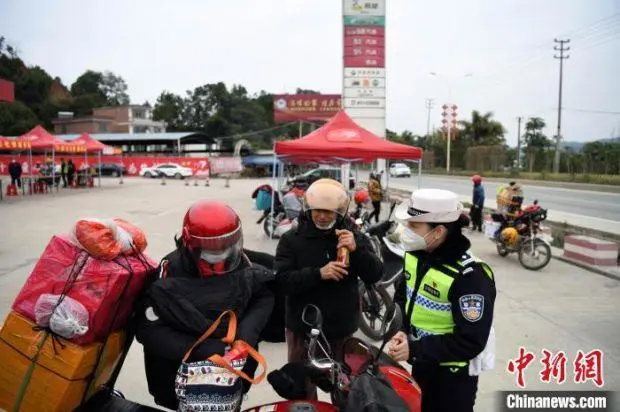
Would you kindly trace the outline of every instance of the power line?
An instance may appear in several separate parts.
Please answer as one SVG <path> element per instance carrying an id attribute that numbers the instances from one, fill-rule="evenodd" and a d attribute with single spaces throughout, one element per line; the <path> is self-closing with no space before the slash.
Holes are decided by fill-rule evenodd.
<path id="1" fill-rule="evenodd" d="M 285 123 L 281 125 L 273 127 L 252 132 L 240 133 L 232 135 L 216 137 L 213 137 L 213 139 L 223 139 L 242 138 L 246 138 L 251 136 L 258 135 L 268 132 L 277 130 L 285 128 L 298 123 L 299 122 L 288 122 L 290 123 Z"/>
<path id="2" fill-rule="evenodd" d="M 564 108 L 565 111 L 579 112 L 586 113 L 599 114 L 620 115 L 620 111 L 606 111 L 602 110 L 584 109 L 578 109 Z"/>
<path id="3" fill-rule="evenodd" d="M 562 40 L 554 39 L 555 43 L 559 44 L 559 47 L 554 45 L 554 50 L 559 52 L 559 55 L 554 55 L 554 59 L 558 59 L 560 61 L 559 80 L 558 109 L 557 133 L 556 138 L 556 148 L 554 162 L 554 173 L 559 173 L 560 151 L 561 129 L 562 102 L 563 80 L 563 66 L 564 60 L 569 58 L 569 55 L 565 55 L 571 48 L 564 45 L 570 43 L 570 39 Z"/>

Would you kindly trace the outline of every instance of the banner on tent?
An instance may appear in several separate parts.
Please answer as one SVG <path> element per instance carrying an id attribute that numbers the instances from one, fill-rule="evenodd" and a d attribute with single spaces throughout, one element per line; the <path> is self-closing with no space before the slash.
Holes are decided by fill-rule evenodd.
<path id="1" fill-rule="evenodd" d="M 145 168 L 154 167 L 161 164 L 172 163 L 191 168 L 195 174 L 199 175 L 209 170 L 209 163 L 213 160 L 206 157 L 195 158 L 179 157 L 166 157 L 162 156 L 156 157 L 136 156 L 122 157 L 122 162 L 126 169 L 126 176 L 138 176 L 140 171 Z M 84 155 L 56 155 L 55 160 L 57 164 L 60 164 L 61 158 L 67 161 L 71 159 L 78 170 L 87 166 L 93 166 L 99 163 L 99 159 L 98 155 L 90 155 L 85 158 Z M 18 156 L 6 155 L 0 155 L 0 175 L 8 175 L 8 168 L 9 164 L 13 159 L 22 164 L 22 171 L 24 176 L 30 173 L 27 155 L 22 154 Z M 103 164 L 121 164 L 121 156 L 111 156 L 105 155 L 100 157 Z M 32 158 L 33 168 L 38 164 L 43 164 L 48 160 L 52 161 L 50 156 L 34 155 Z"/>

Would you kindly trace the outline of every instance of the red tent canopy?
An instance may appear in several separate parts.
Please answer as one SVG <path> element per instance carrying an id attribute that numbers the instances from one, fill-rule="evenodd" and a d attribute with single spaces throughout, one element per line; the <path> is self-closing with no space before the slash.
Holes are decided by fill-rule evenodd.
<path id="1" fill-rule="evenodd" d="M 89 135 L 87 133 L 83 133 L 77 138 L 71 141 L 70 143 L 84 146 L 87 152 L 98 152 L 103 151 L 106 145 L 93 138 Z"/>
<path id="2" fill-rule="evenodd" d="M 84 152 L 85 148 L 79 145 L 74 145 L 65 142 L 61 139 L 49 133 L 49 132 L 39 125 L 34 128 L 30 131 L 16 139 L 17 142 L 29 142 L 33 150 L 37 150 L 52 149 L 57 152 L 71 153 Z"/>
<path id="3" fill-rule="evenodd" d="M 103 154 L 120 154 L 122 151 L 119 149 L 105 144 L 95 139 L 88 134 L 83 132 L 79 137 L 75 139 L 70 141 L 70 144 L 79 145 L 84 147 L 88 153 L 96 152 L 94 153 L 100 152 Z"/>
<path id="4" fill-rule="evenodd" d="M 374 134 L 356 124 L 345 111 L 341 110 L 324 125 L 320 128 L 300 139 L 289 141 L 276 142 L 274 151 L 278 156 L 282 156 L 294 162 L 307 161 L 325 161 L 329 158 L 341 162 L 369 162 L 379 159 L 406 160 L 419 160 L 422 156 L 422 149 L 415 147 L 392 142 L 380 138 Z"/>

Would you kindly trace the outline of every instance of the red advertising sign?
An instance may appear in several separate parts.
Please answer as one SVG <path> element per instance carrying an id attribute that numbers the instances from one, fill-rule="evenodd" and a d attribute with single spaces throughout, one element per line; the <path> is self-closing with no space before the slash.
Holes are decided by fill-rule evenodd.
<path id="1" fill-rule="evenodd" d="M 356 26 L 345 26 L 345 34 L 344 32 L 345 37 L 350 36 L 372 36 L 379 37 L 383 38 L 385 34 L 385 27 L 378 27 Z"/>
<path id="2" fill-rule="evenodd" d="M 377 47 L 384 48 L 385 42 L 384 37 L 360 36 L 346 36 L 344 39 L 344 44 L 345 48 L 350 47 L 357 47 L 361 46 L 368 47 Z"/>
<path id="3" fill-rule="evenodd" d="M 385 58 L 383 57 L 371 58 L 373 57 L 345 57 L 344 61 L 345 67 L 354 67 L 358 68 L 375 67 L 381 68 L 385 67 Z"/>
<path id="4" fill-rule="evenodd" d="M 198 158 L 178 157 L 160 157 L 133 156 L 122 158 L 122 162 L 126 169 L 127 176 L 138 176 L 140 171 L 145 168 L 152 167 L 166 163 L 174 163 L 182 166 L 191 168 L 196 176 L 204 175 L 209 169 L 209 158 L 205 157 Z M 12 159 L 22 164 L 23 176 L 28 176 L 30 172 L 27 155 L 14 156 L 10 155 L 0 155 L 0 175 L 8 175 L 8 166 Z M 98 156 L 89 156 L 85 158 L 83 155 L 62 156 L 56 155 L 56 163 L 60 165 L 60 159 L 72 160 L 78 170 L 88 165 L 94 165 L 98 164 L 99 160 Z M 102 156 L 101 161 L 105 164 L 121 164 L 121 156 Z M 49 157 L 35 155 L 32 159 L 33 168 L 36 169 L 36 164 L 44 164 Z"/>
<path id="5" fill-rule="evenodd" d="M 365 47 L 345 47 L 345 57 L 373 57 L 371 58 L 380 57 L 384 57 L 384 49 L 379 47 Z"/>
<path id="6" fill-rule="evenodd" d="M 287 95 L 274 95 L 274 118 L 276 123 L 281 123 L 297 121 L 308 121 L 327 120 L 337 113 L 341 107 L 341 95 L 305 94 Z"/>
<path id="7" fill-rule="evenodd" d="M 345 26 L 344 35 L 344 67 L 377 67 L 381 68 L 385 67 L 385 56 L 384 52 L 385 42 L 385 29 L 381 27 Z"/>

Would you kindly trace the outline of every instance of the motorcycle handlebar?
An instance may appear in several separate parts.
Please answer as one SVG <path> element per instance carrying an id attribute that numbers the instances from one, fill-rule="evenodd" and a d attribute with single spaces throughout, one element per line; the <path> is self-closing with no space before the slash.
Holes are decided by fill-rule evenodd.
<path id="1" fill-rule="evenodd" d="M 321 332 L 317 329 L 311 329 L 311 337 L 308 348 L 308 357 L 311 364 L 314 368 L 321 370 L 331 370 L 334 366 L 335 362 L 328 357 L 325 359 L 317 359 L 315 354 L 317 343 L 326 356 L 327 354 L 325 350 L 318 342 L 318 339 Z"/>

